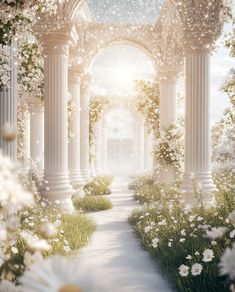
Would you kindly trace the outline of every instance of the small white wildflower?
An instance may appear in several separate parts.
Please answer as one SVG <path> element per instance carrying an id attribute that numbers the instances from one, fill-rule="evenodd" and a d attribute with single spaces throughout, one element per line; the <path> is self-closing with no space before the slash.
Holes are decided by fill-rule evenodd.
<path id="1" fill-rule="evenodd" d="M 203 260 L 204 262 L 208 262 L 212 261 L 213 257 L 214 259 L 214 254 L 213 250 L 209 249 L 206 249 L 203 253 Z"/>
<path id="2" fill-rule="evenodd" d="M 159 241 L 159 239 L 157 238 L 155 238 L 152 240 L 152 244 L 153 248 L 157 248 Z"/>
<path id="3" fill-rule="evenodd" d="M 232 239 L 235 237 L 235 229 L 229 233 L 229 237 Z"/>
<path id="4" fill-rule="evenodd" d="M 182 277 L 187 277 L 189 273 L 189 267 L 185 265 L 181 265 L 179 268 L 179 273 L 181 276 Z"/>
<path id="5" fill-rule="evenodd" d="M 197 263 L 193 264 L 195 265 L 192 265 L 191 272 L 193 276 L 196 276 L 201 274 L 203 268 L 201 264 Z"/>

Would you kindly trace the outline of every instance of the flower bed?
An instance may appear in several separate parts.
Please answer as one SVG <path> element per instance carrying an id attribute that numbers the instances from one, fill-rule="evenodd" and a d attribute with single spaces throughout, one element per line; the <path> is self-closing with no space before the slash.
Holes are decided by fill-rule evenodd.
<path id="1" fill-rule="evenodd" d="M 145 202 L 145 206 L 134 211 L 130 217 L 130 221 L 143 245 L 157 261 L 172 282 L 173 286 L 179 291 L 228 291 L 235 278 L 235 246 L 233 246 L 235 235 L 235 214 L 232 208 L 225 204 L 219 204 L 214 207 L 206 208 L 202 207 L 198 208 L 192 208 L 183 204 L 179 190 L 175 187 L 165 186 L 157 187 L 153 190 L 151 185 L 146 184 L 136 191 L 135 195 L 140 201 L 139 197 L 141 193 L 141 203 Z"/>

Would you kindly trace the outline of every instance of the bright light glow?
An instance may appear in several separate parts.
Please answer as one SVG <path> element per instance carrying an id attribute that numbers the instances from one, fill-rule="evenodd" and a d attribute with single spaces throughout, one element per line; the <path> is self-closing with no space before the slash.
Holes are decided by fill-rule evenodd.
<path id="1" fill-rule="evenodd" d="M 133 82 L 134 78 L 134 76 L 133 71 L 132 71 L 130 66 L 126 66 L 122 65 L 124 66 L 119 66 L 113 69 L 113 74 L 112 72 L 111 78 L 115 80 L 114 81 L 120 84 L 121 85 L 127 85 Z"/>

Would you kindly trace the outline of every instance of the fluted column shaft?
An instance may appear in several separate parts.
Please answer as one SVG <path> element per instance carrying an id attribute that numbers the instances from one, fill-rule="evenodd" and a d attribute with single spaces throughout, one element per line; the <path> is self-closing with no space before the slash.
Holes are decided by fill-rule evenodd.
<path id="1" fill-rule="evenodd" d="M 17 97 L 18 93 L 17 74 L 17 67 L 15 64 L 15 54 L 16 56 L 15 49 L 16 45 L 13 43 L 9 49 L 11 57 L 10 68 L 11 66 L 11 73 L 10 88 L 4 88 L 0 93 L 0 149 L 2 149 L 4 155 L 8 156 L 15 161 L 17 160 L 17 140 L 11 141 L 7 141 L 3 140 L 2 131 L 4 126 L 7 124 L 16 129 L 17 129 Z"/>
<path id="2" fill-rule="evenodd" d="M 95 150 L 95 166 L 96 172 L 97 174 L 101 174 L 103 173 L 102 164 L 102 121 L 103 117 L 101 117 L 101 119 L 97 122 L 96 127 L 96 133 Z"/>
<path id="3" fill-rule="evenodd" d="M 90 180 L 89 157 L 89 92 L 88 88 L 89 86 L 88 81 L 84 78 L 82 78 L 81 89 L 81 106 L 80 127 L 81 134 L 80 153 L 80 161 L 81 173 L 82 177 L 85 181 L 89 181 Z"/>
<path id="4" fill-rule="evenodd" d="M 43 104 L 38 102 L 39 103 L 33 103 L 30 107 L 30 156 L 37 168 L 39 175 L 43 175 L 44 165 L 44 108 Z"/>
<path id="5" fill-rule="evenodd" d="M 107 171 L 107 147 L 108 149 L 107 144 L 107 120 L 106 116 L 103 116 L 102 121 L 102 152 L 102 161 L 101 159 L 102 165 L 103 173 L 106 173 Z"/>
<path id="6" fill-rule="evenodd" d="M 61 208 L 67 209 L 72 208 L 71 196 L 74 191 L 70 184 L 68 168 L 68 142 L 67 144 L 68 134 L 67 97 L 68 87 L 68 46 L 63 40 L 56 42 L 56 38 L 53 42 L 45 43 L 46 48 L 44 52 L 45 56 L 44 64 L 45 84 L 45 160 L 44 175 L 45 185 L 44 194 L 47 199 L 52 202 L 56 200 L 60 200 Z"/>
<path id="7" fill-rule="evenodd" d="M 23 144 L 24 142 L 24 160 L 27 161 L 30 159 L 30 113 L 27 111 L 24 116 L 24 126 L 25 130 L 24 139 Z"/>
<path id="8" fill-rule="evenodd" d="M 168 128 L 171 124 L 175 122 L 176 116 L 176 79 L 172 76 L 167 76 L 167 77 L 161 80 L 160 81 L 160 127 L 161 131 Z M 175 175 L 175 170 L 169 165 L 160 165 L 159 174 L 159 176 L 157 176 L 157 181 L 167 182 L 170 183 L 174 182 L 176 178 Z"/>
<path id="9" fill-rule="evenodd" d="M 176 117 L 176 81 L 172 78 L 168 78 L 170 79 L 162 80 L 160 82 L 160 126 L 162 131 L 165 128 L 169 127 L 169 125 L 175 121 Z"/>
<path id="10" fill-rule="evenodd" d="M 185 171 L 183 184 L 182 188 L 188 193 L 193 193 L 193 188 L 190 177 L 190 173 L 195 173 L 195 178 L 201 185 L 203 192 L 212 191 L 214 187 L 212 180 L 210 162 L 210 117 L 209 113 L 210 105 L 210 57 L 207 52 L 194 52 L 196 53 L 191 53 L 186 56 L 186 109 L 185 132 Z"/>
<path id="11" fill-rule="evenodd" d="M 68 157 L 68 162 L 70 174 L 70 180 L 72 184 L 74 187 L 78 187 L 83 185 L 83 181 L 81 176 L 80 163 L 80 107 L 80 90 L 81 80 L 79 76 L 79 72 L 75 71 L 77 70 L 70 69 L 69 72 L 69 92 L 71 95 L 74 106 L 75 111 L 73 114 L 71 128 L 72 134 L 73 132 L 73 137 L 70 142 L 68 146 L 69 150 Z"/>

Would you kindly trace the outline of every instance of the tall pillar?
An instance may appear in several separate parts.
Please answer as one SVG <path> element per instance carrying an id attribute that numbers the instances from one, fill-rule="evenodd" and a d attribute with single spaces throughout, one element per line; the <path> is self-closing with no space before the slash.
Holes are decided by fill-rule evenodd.
<path id="1" fill-rule="evenodd" d="M 15 161 L 17 160 L 17 139 L 9 140 L 3 139 L 4 131 L 4 127 L 6 132 L 15 132 L 16 134 L 17 128 L 17 97 L 18 93 L 17 74 L 17 66 L 15 65 L 16 51 L 16 45 L 13 41 L 13 43 L 9 49 L 11 58 L 10 65 L 11 70 L 10 88 L 3 88 L 0 92 L 0 149 L 2 149 L 4 155 L 8 156 Z"/>
<path id="2" fill-rule="evenodd" d="M 30 156 L 32 160 L 32 161 L 37 168 L 39 175 L 41 176 L 43 175 L 44 165 L 44 107 L 42 102 L 34 100 L 34 101 L 30 103 Z"/>
<path id="3" fill-rule="evenodd" d="M 189 201 L 195 202 L 193 197 L 194 191 L 193 185 L 190 178 L 190 173 L 194 173 L 195 179 L 200 183 L 202 193 L 206 194 L 214 190 L 214 187 L 211 174 L 210 157 L 210 116 L 209 111 L 210 89 L 210 58 L 209 54 L 213 49 L 215 42 L 221 34 L 222 29 L 227 9 L 226 5 L 221 5 L 221 1 L 199 0 L 195 1 L 187 0 L 174 0 L 181 22 L 183 34 L 182 44 L 186 58 L 185 72 L 186 78 L 186 94 L 185 117 L 185 167 L 182 188 L 185 192 L 185 199 Z M 204 199 L 208 199 L 206 195 Z"/>
<path id="4" fill-rule="evenodd" d="M 75 192 L 70 183 L 68 167 L 68 145 L 67 141 L 68 137 L 67 99 L 68 87 L 68 63 L 69 45 L 70 36 L 67 31 L 57 35 L 51 35 L 43 37 L 44 53 L 45 57 L 44 62 L 45 86 L 45 99 L 44 103 L 45 107 L 45 150 L 44 184 L 43 195 L 52 203 L 58 201 L 58 207 L 64 209 L 72 209 L 71 195 Z"/>
<path id="5" fill-rule="evenodd" d="M 90 180 L 89 151 L 89 83 L 90 81 L 89 74 L 85 74 L 82 78 L 81 83 L 81 110 L 80 129 L 81 133 L 80 154 L 80 161 L 81 173 L 82 177 L 86 182 Z"/>
<path id="6" fill-rule="evenodd" d="M 81 176 L 80 163 L 80 140 L 81 142 L 80 135 L 80 89 L 81 81 L 79 71 L 73 68 L 69 69 L 69 92 L 71 95 L 73 103 L 75 107 L 75 111 L 73 114 L 71 128 L 73 135 L 73 137 L 70 142 L 68 146 L 69 150 L 68 155 L 68 163 L 70 174 L 70 180 L 72 185 L 76 188 L 81 188 L 84 184 Z"/>
<path id="7" fill-rule="evenodd" d="M 102 164 L 102 168 L 104 175 L 107 171 L 107 158 L 108 152 L 107 154 L 108 148 L 107 142 L 108 144 L 107 137 L 107 119 L 105 115 L 104 115 L 102 119 L 102 126 L 101 124 L 102 132 L 102 151 L 101 155 L 102 159 L 101 160 Z"/>
<path id="8" fill-rule="evenodd" d="M 163 130 L 170 126 L 171 123 L 175 122 L 176 116 L 176 80 L 173 78 L 168 78 L 160 80 L 160 126 L 161 130 Z"/>
<path id="9" fill-rule="evenodd" d="M 30 115 L 29 111 L 27 111 L 24 116 L 24 129 L 25 127 L 24 139 L 23 144 L 24 142 L 24 160 L 27 161 L 30 159 Z"/>
<path id="10" fill-rule="evenodd" d="M 96 137 L 95 142 L 95 166 L 96 172 L 99 176 L 100 175 L 103 173 L 102 164 L 102 121 L 103 117 L 101 117 L 101 119 L 97 122 L 96 126 L 95 137 Z"/>
<path id="11" fill-rule="evenodd" d="M 176 116 L 176 78 L 177 74 L 172 73 L 174 72 L 168 71 L 170 72 L 159 72 L 161 78 L 159 82 L 160 84 L 160 130 L 163 131 L 168 128 L 171 124 L 175 122 Z M 163 165 L 159 164 L 159 175 L 157 176 L 157 180 L 162 182 L 171 183 L 175 182 L 176 178 L 176 172 L 171 165 Z M 163 140 L 159 143 L 164 142 Z"/>
<path id="12" fill-rule="evenodd" d="M 191 174 L 194 173 L 196 179 L 201 185 L 202 192 L 210 192 L 215 189 L 212 179 L 210 161 L 210 84 L 210 55 L 205 51 L 200 51 L 198 52 L 192 52 L 186 56 L 186 92 L 185 125 L 185 170 L 182 188 L 189 197 L 193 192 L 193 187 L 191 178 Z"/>

